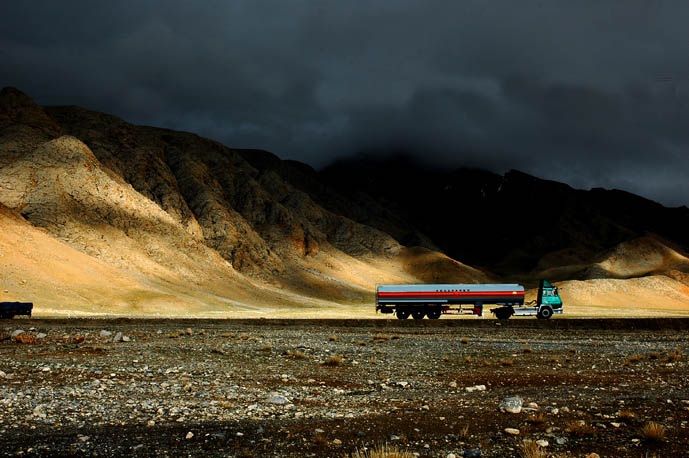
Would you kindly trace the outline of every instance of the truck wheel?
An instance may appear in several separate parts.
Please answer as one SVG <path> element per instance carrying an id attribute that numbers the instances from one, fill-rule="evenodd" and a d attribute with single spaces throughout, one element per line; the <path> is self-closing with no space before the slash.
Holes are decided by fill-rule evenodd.
<path id="1" fill-rule="evenodd" d="M 404 320 L 408 318 L 410 313 L 408 310 L 402 310 L 398 309 L 396 313 L 397 319 Z"/>
<path id="2" fill-rule="evenodd" d="M 495 312 L 496 317 L 500 320 L 506 320 L 510 318 L 512 314 L 509 310 L 499 310 Z"/>
<path id="3" fill-rule="evenodd" d="M 431 319 L 439 319 L 441 315 L 441 310 L 429 310 L 427 313 L 428 318 Z"/>
<path id="4" fill-rule="evenodd" d="M 539 311 L 537 315 L 538 320 L 539 319 L 549 319 L 552 315 L 553 313 L 551 308 L 549 307 L 542 307 Z"/>
<path id="5" fill-rule="evenodd" d="M 426 314 L 427 313 L 423 310 L 415 310 L 411 312 L 412 318 L 416 320 L 420 320 L 423 319 Z"/>

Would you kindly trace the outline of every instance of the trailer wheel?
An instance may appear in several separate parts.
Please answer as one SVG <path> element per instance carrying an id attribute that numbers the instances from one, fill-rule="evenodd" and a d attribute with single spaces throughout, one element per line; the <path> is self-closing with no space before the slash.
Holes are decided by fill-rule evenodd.
<path id="1" fill-rule="evenodd" d="M 408 310 L 401 309 L 397 309 L 396 314 L 397 319 L 404 320 L 408 318 L 410 313 Z"/>
<path id="2" fill-rule="evenodd" d="M 420 320 L 423 319 L 426 314 L 425 310 L 415 310 L 411 312 L 412 318 L 416 320 Z"/>
<path id="3" fill-rule="evenodd" d="M 549 319 L 552 315 L 553 313 L 551 308 L 549 307 L 541 307 L 537 314 L 537 318 L 540 319 Z"/>
<path id="4" fill-rule="evenodd" d="M 439 319 L 441 315 L 441 310 L 437 309 L 432 309 L 427 312 L 428 319 Z"/>

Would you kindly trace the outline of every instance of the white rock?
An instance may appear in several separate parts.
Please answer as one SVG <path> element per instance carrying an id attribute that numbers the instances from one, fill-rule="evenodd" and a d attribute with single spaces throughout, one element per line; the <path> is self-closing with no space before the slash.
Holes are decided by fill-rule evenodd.
<path id="1" fill-rule="evenodd" d="M 13 338 L 25 333 L 25 331 L 21 329 L 16 329 L 11 335 Z"/>
<path id="2" fill-rule="evenodd" d="M 456 458 L 456 455 L 452 453 L 450 453 L 445 457 L 448 458 Z"/>
<path id="3" fill-rule="evenodd" d="M 549 444 L 550 443 L 546 440 L 542 439 L 536 441 L 536 444 L 544 448 L 548 446 Z"/>
<path id="4" fill-rule="evenodd" d="M 458 385 L 457 384 L 455 381 L 451 381 L 453 382 L 450 382 L 449 386 L 452 388 L 457 388 Z M 452 455 L 451 453 L 450 455 Z"/>
<path id="5" fill-rule="evenodd" d="M 520 430 L 515 428 L 506 428 L 505 427 L 504 432 L 511 435 L 518 435 L 520 434 Z"/>
<path id="6" fill-rule="evenodd" d="M 129 342 L 131 340 L 129 336 L 123 335 L 122 337 L 122 341 L 125 342 Z"/>
<path id="7" fill-rule="evenodd" d="M 514 396 L 516 397 L 509 397 L 505 398 L 500 402 L 499 407 L 500 412 L 507 412 L 517 414 L 521 412 L 522 408 L 522 398 Z"/>
<path id="8" fill-rule="evenodd" d="M 113 338 L 112 341 L 115 342 L 121 342 L 122 340 L 122 332 L 117 332 Z"/>
<path id="9" fill-rule="evenodd" d="M 271 393 L 265 400 L 267 403 L 281 405 L 287 404 L 289 402 L 288 399 L 283 396 L 281 396 L 276 393 Z"/>
<path id="10" fill-rule="evenodd" d="M 99 334 L 101 338 L 102 336 L 103 338 L 108 337 L 109 337 L 113 334 L 109 331 L 105 330 L 101 330 Z"/>
<path id="11" fill-rule="evenodd" d="M 186 435 L 186 439 L 188 440 L 193 438 L 194 436 L 195 435 L 191 432 L 188 432 Z"/>

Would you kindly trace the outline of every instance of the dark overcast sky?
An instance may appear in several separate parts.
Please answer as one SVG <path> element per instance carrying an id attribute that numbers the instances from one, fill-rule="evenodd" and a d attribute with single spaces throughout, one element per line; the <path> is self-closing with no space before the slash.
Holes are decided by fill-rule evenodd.
<path id="1" fill-rule="evenodd" d="M 336 158 L 360 152 L 407 152 L 437 165 L 482 167 L 499 172 L 514 168 L 583 188 L 597 186 L 622 188 L 671 205 L 689 205 L 689 1 L 607 0 L 346 1 L 341 0 L 129 1 L 3 1 L 0 7 L 0 84 L 18 87 L 42 104 L 73 104 L 115 114 L 131 122 L 196 132 L 234 147 L 257 147 L 320 167 Z"/>

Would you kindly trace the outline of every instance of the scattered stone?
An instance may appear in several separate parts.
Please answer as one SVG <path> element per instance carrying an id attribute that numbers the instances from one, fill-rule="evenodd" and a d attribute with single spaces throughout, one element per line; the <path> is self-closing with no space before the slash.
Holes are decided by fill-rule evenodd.
<path id="1" fill-rule="evenodd" d="M 99 334 L 100 336 L 100 337 L 104 338 L 112 336 L 112 332 L 105 330 L 101 330 Z"/>
<path id="2" fill-rule="evenodd" d="M 276 393 L 271 393 L 265 400 L 267 403 L 281 405 L 287 404 L 289 402 L 288 399 L 283 396 L 281 396 Z"/>
<path id="3" fill-rule="evenodd" d="M 505 428 L 503 431 L 508 434 L 511 435 L 518 435 L 520 434 L 520 430 L 515 428 Z"/>
<path id="4" fill-rule="evenodd" d="M 0 370 L 0 379 L 2 379 L 6 378 L 6 373 Z"/>
<path id="5" fill-rule="evenodd" d="M 129 336 L 123 335 L 122 337 L 122 341 L 125 342 L 130 342 L 130 340 L 131 340 Z"/>
<path id="6" fill-rule="evenodd" d="M 36 336 L 37 339 L 45 339 L 43 338 L 47 337 L 47 334 L 46 333 L 38 333 Z"/>
<path id="7" fill-rule="evenodd" d="M 567 441 L 567 439 L 562 437 L 555 437 L 555 443 L 558 445 L 564 445 Z"/>
<path id="8" fill-rule="evenodd" d="M 188 432 L 185 437 L 186 437 L 187 440 L 191 439 L 195 436 L 194 435 L 192 432 Z"/>
<path id="9" fill-rule="evenodd" d="M 357 436 L 361 438 L 365 437 L 365 435 L 366 435 L 364 431 L 360 430 L 357 432 Z"/>
<path id="10" fill-rule="evenodd" d="M 400 439 L 400 437 L 396 435 L 391 435 L 390 438 L 391 441 L 395 441 Z"/>
<path id="11" fill-rule="evenodd" d="M 193 336 L 193 332 L 191 328 L 187 328 L 185 332 L 186 334 L 191 336 L 192 334 Z"/>
<path id="12" fill-rule="evenodd" d="M 25 331 L 21 329 L 18 329 L 13 332 L 12 331 L 11 337 L 13 338 L 25 333 Z"/>
<path id="13" fill-rule="evenodd" d="M 463 457 L 466 458 L 480 458 L 484 455 L 482 455 L 482 451 L 479 449 L 468 449 L 463 452 Z"/>
<path id="14" fill-rule="evenodd" d="M 324 433 L 325 432 L 324 430 L 320 428 L 316 428 L 314 432 L 318 434 Z"/>
<path id="15" fill-rule="evenodd" d="M 476 385 L 474 386 L 467 387 L 464 389 L 468 392 L 480 391 L 484 391 L 486 390 L 486 386 L 484 385 Z"/>
<path id="16" fill-rule="evenodd" d="M 453 381 L 451 382 L 450 382 L 449 386 L 452 388 L 457 388 L 457 382 Z M 453 455 L 453 456 L 455 455 L 451 454 L 449 455 Z"/>
<path id="17" fill-rule="evenodd" d="M 536 444 L 544 448 L 548 446 L 549 444 L 550 443 L 546 440 L 542 439 L 536 441 Z"/>
<path id="18" fill-rule="evenodd" d="M 507 412 L 511 413 L 516 414 L 520 413 L 522 409 L 522 401 L 521 397 L 508 397 L 503 399 L 500 403 L 498 408 L 502 412 Z"/>
<path id="19" fill-rule="evenodd" d="M 622 426 L 622 423 L 616 422 L 612 422 L 610 423 L 614 428 L 618 428 Z"/>
<path id="20" fill-rule="evenodd" d="M 591 453 L 587 455 L 586 458 L 600 458 L 600 456 L 596 453 Z"/>
<path id="21" fill-rule="evenodd" d="M 242 437 L 245 435 L 241 432 L 237 432 L 236 435 L 236 437 Z"/>
<path id="22" fill-rule="evenodd" d="M 147 422 L 147 426 L 151 427 L 155 426 L 155 422 L 154 420 L 150 420 Z"/>
<path id="23" fill-rule="evenodd" d="M 113 338 L 112 341 L 115 342 L 121 342 L 122 340 L 122 332 L 117 332 Z"/>
<path id="24" fill-rule="evenodd" d="M 452 453 L 450 453 L 445 457 L 448 458 L 456 458 L 456 455 Z"/>
<path id="25" fill-rule="evenodd" d="M 336 438 L 331 442 L 335 445 L 341 445 L 342 443 L 342 441 Z"/>
<path id="26" fill-rule="evenodd" d="M 532 408 L 533 409 L 539 409 L 539 408 L 538 404 L 534 402 L 530 402 L 529 404 L 528 402 L 528 407 Z"/>
<path id="27" fill-rule="evenodd" d="M 397 382 L 397 385 L 403 388 L 406 388 L 409 384 L 410 383 L 403 381 L 399 381 L 401 382 Z"/>

